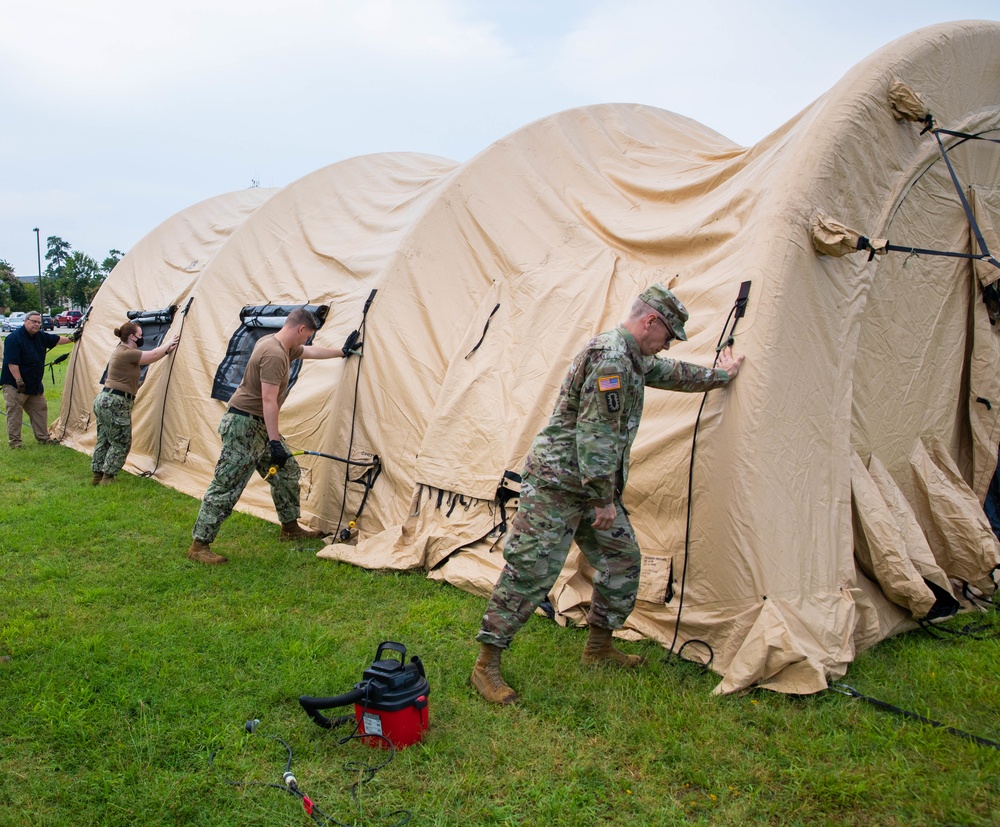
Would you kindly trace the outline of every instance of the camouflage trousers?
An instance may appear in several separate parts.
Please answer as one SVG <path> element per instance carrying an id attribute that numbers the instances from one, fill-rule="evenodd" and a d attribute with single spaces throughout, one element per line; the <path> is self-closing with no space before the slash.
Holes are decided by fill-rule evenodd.
<path id="1" fill-rule="evenodd" d="M 222 440 L 222 450 L 216 466 L 213 479 L 204 495 L 192 534 L 193 538 L 206 544 L 214 541 L 222 524 L 231 513 L 255 470 L 270 483 L 271 496 L 281 523 L 296 521 L 300 515 L 299 486 L 301 471 L 293 457 L 271 477 L 266 476 L 271 465 L 266 427 L 262 421 L 231 413 L 225 413 L 217 430 Z"/>
<path id="2" fill-rule="evenodd" d="M 505 542 L 504 555 L 506 563 L 489 601 L 477 640 L 504 649 L 538 606 L 548 595 L 566 561 L 571 541 L 575 541 L 594 570 L 592 602 L 587 621 L 592 625 L 612 629 L 621 628 L 635 605 L 642 557 L 621 500 L 616 500 L 616 518 L 611 530 L 597 531 L 591 525 L 595 516 L 595 507 L 583 496 L 548 486 L 533 475 L 526 475 L 521 486 L 520 503 Z"/>
<path id="3" fill-rule="evenodd" d="M 130 450 L 132 439 L 132 427 L 131 416 L 134 400 L 110 393 L 99 392 L 94 402 L 93 409 L 97 424 L 97 440 L 92 459 L 92 471 L 110 476 L 116 475 L 122 468 Z"/>

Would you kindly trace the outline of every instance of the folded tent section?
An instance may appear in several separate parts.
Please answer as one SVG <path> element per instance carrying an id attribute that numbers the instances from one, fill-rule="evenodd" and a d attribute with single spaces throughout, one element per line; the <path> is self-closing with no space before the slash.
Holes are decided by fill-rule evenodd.
<path id="1" fill-rule="evenodd" d="M 708 365 L 742 282 L 752 286 L 735 345 L 748 359 L 733 386 L 710 394 L 701 413 L 690 490 L 688 481 L 700 396 L 648 391 L 625 497 L 644 554 L 640 598 L 624 633 L 657 640 L 708 661 L 721 678 L 717 693 L 758 685 L 785 692 L 814 692 L 843 675 L 857 652 L 962 598 L 961 581 L 989 593 L 997 541 L 975 514 L 997 463 L 1000 339 L 983 300 L 983 261 L 915 253 L 919 249 L 977 252 L 961 191 L 991 244 L 1000 221 L 998 145 L 925 131 L 926 117 L 955 132 L 1000 137 L 1000 23 L 967 21 L 925 28 L 890 44 L 857 66 L 823 96 L 753 147 L 742 147 L 682 115 L 636 104 L 604 104 L 557 113 L 517 130 L 463 163 L 410 152 L 363 156 L 331 165 L 277 191 L 247 190 L 199 205 L 158 227 L 121 261 L 97 296 L 69 372 L 59 426 L 67 443 L 89 452 L 95 439 L 89 412 L 112 343 L 108 333 L 131 309 L 177 305 L 182 342 L 170 365 L 153 366 L 135 405 L 135 445 L 127 467 L 199 498 L 213 473 L 224 401 L 212 397 L 212 383 L 245 307 L 311 305 L 330 308 L 316 343 L 336 347 L 365 318 L 362 359 L 305 363 L 282 412 L 282 432 L 292 446 L 353 458 L 379 456 L 383 472 L 369 490 L 343 464 L 303 456 L 303 520 L 334 532 L 363 509 L 356 542 L 328 545 L 318 556 L 371 567 L 416 568 L 478 594 L 488 594 L 502 565 L 503 527 L 516 502 L 497 497 L 505 472 L 518 472 L 531 440 L 546 421 L 567 366 L 588 338 L 620 321 L 634 296 L 654 280 L 670 285 L 690 309 L 689 340 L 672 347 L 669 356 Z M 554 617 L 564 625 L 584 622 L 591 574 L 576 551 L 550 595 Z M 265 483 L 252 483 L 239 507 L 274 520 Z"/>

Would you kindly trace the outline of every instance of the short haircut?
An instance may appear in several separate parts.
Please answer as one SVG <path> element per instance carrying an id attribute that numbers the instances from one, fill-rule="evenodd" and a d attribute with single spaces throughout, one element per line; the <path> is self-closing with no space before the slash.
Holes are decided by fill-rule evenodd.
<path id="1" fill-rule="evenodd" d="M 303 307 L 301 307 L 290 312 L 285 323 L 286 326 L 296 327 L 300 325 L 304 325 L 314 331 L 319 329 L 321 323 L 314 313 Z"/>
<path id="2" fill-rule="evenodd" d="M 28 311 L 25 315 L 25 320 L 34 316 L 39 316 L 37 317 L 41 318 L 41 313 L 38 311 Z"/>
<path id="3" fill-rule="evenodd" d="M 636 298 L 633 302 L 631 306 L 627 317 L 627 321 L 637 321 L 651 313 L 659 318 L 663 317 L 656 309 L 652 307 L 640 298 Z"/>

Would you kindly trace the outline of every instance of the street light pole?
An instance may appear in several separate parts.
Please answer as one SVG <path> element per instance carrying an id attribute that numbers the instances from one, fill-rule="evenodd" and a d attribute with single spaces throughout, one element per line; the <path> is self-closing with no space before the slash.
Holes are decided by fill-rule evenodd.
<path id="1" fill-rule="evenodd" d="M 45 310 L 43 295 L 42 275 L 39 228 L 37 227 L 32 229 L 36 236 L 36 243 L 38 262 L 38 278 L 39 300 L 39 312 L 44 312 Z"/>

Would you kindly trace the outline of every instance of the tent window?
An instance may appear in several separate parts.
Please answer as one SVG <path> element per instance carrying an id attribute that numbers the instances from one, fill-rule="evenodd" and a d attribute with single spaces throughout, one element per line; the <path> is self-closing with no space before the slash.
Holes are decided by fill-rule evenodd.
<path id="1" fill-rule="evenodd" d="M 174 305 L 161 310 L 132 310 L 127 312 L 127 318 L 140 325 L 143 333 L 143 340 L 142 351 L 147 351 L 157 348 L 161 344 L 173 321 L 178 306 Z M 143 365 L 140 371 L 140 388 L 144 381 L 149 365 Z M 107 365 L 101 377 L 101 384 L 103 384 L 107 376 Z"/>
<path id="2" fill-rule="evenodd" d="M 294 310 L 303 307 L 316 315 L 322 327 L 328 311 L 327 305 L 279 305 L 245 306 L 240 312 L 240 325 L 230 339 L 225 357 L 216 371 L 211 397 L 228 402 L 241 382 L 247 363 L 255 345 L 264 336 L 274 333 L 281 328 L 289 314 Z M 291 366 L 289 380 L 289 392 L 295 383 L 301 367 L 301 360 L 295 360 Z M 313 341 L 311 336 L 307 344 Z"/>

